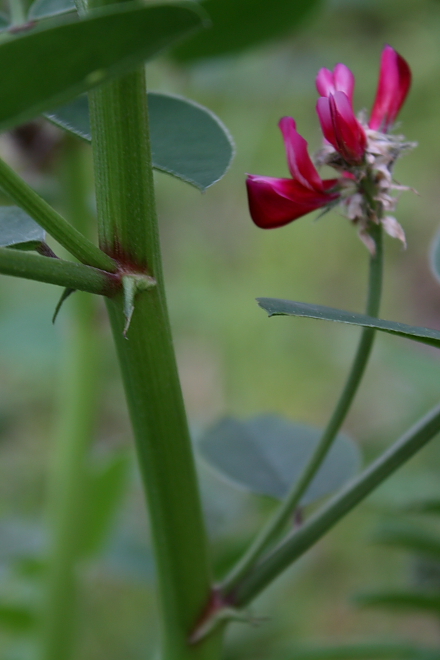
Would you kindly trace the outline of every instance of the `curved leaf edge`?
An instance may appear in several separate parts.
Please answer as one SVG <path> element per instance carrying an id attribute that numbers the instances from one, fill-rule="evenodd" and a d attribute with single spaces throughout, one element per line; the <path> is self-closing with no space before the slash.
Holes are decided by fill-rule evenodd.
<path id="1" fill-rule="evenodd" d="M 430 328 L 409 325 L 399 322 L 378 319 L 362 314 L 324 306 L 272 298 L 256 298 L 257 302 L 261 308 L 267 312 L 269 316 L 295 316 L 342 323 L 350 325 L 354 325 L 377 330 L 432 346 L 440 349 L 440 331 Z M 341 315 L 341 318 L 334 318 L 334 314 Z"/>

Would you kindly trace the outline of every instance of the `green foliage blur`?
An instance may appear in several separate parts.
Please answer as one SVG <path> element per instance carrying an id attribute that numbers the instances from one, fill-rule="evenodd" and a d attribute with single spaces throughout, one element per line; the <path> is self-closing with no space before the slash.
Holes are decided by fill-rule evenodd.
<path id="1" fill-rule="evenodd" d="M 227 176 L 203 195 L 181 182 L 157 173 L 157 192 L 168 296 L 183 388 L 195 441 L 205 427 L 228 413 L 244 418 L 261 412 L 276 413 L 300 422 L 324 425 L 338 395 L 356 345 L 359 330 L 302 319 L 268 318 L 255 302 L 257 296 L 286 298 L 362 311 L 365 297 L 368 253 L 347 220 L 334 211 L 317 220 L 311 215 L 275 232 L 257 229 L 249 218 L 245 190 L 245 172 L 284 177 L 288 172 L 278 121 L 282 115 L 293 115 L 312 152 L 320 146 L 314 79 L 319 68 L 345 62 L 356 75 L 355 108 L 371 108 L 376 89 L 381 49 L 388 42 L 408 60 L 413 72 L 413 87 L 400 116 L 403 133 L 420 146 L 397 165 L 396 178 L 418 192 L 403 194 L 396 214 L 407 235 L 408 250 L 387 237 L 383 318 L 440 328 L 440 288 L 429 270 L 428 250 L 439 225 L 440 177 L 440 4 L 433 0 L 326 0 L 292 36 L 242 53 L 182 66 L 165 56 L 146 68 L 150 89 L 184 95 L 213 109 L 228 127 L 236 141 L 237 155 Z M 0 658 L 22 660 L 32 657 L 33 621 L 19 615 L 22 603 L 38 605 L 48 501 L 47 485 L 55 439 L 54 422 L 63 356 L 69 346 L 69 299 L 53 327 L 50 320 L 61 291 L 37 283 L 3 278 L 0 297 Z M 407 560 L 368 542 L 379 513 L 390 505 L 401 505 L 417 497 L 439 497 L 438 471 L 440 448 L 435 441 L 276 583 L 252 608 L 256 626 L 232 625 L 225 658 L 290 660 L 298 643 L 331 644 L 361 640 L 403 640 L 439 648 L 438 622 L 428 615 L 409 612 L 398 616 L 356 607 L 349 597 L 366 587 L 397 588 L 411 568 Z M 133 461 L 132 478 L 102 552 L 81 565 L 83 608 L 78 656 L 85 660 L 137 660 L 153 654 L 156 637 L 153 566 L 148 544 L 148 526 L 140 483 Z M 437 401 L 440 361 L 434 349 L 379 335 L 366 377 L 344 429 L 359 442 L 367 462 Z M 200 461 L 203 495 L 217 572 L 220 576 L 250 539 L 274 503 L 268 499 L 253 497 L 222 481 Z M 93 457 L 100 466 L 114 450 L 131 450 L 131 435 L 113 347 L 102 307 L 98 322 L 101 326 L 102 396 Z M 42 143 L 52 142 L 44 159 L 36 161 L 23 131 L 2 137 L 1 154 L 61 211 L 61 135 L 51 126 Z M 4 603 L 10 614 L 1 616 Z"/>

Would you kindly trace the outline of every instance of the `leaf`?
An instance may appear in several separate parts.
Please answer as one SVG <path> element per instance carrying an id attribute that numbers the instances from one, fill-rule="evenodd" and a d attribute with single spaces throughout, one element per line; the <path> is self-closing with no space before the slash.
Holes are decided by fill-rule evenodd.
<path id="1" fill-rule="evenodd" d="M 420 554 L 440 560 L 440 538 L 422 529 L 410 526 L 393 529 L 384 529 L 376 533 L 374 537 L 374 541 L 383 545 L 395 547 Z"/>
<path id="2" fill-rule="evenodd" d="M 286 660 L 388 660 L 440 660 L 440 650 L 434 649 L 420 648 L 411 644 L 399 643 L 388 643 L 363 642 L 359 643 L 320 647 L 295 647 L 290 657 L 286 656 Z"/>
<path id="3" fill-rule="evenodd" d="M 440 282 L 440 231 L 438 231 L 436 236 L 433 242 L 430 255 L 430 263 L 432 271 L 437 280 Z"/>
<path id="4" fill-rule="evenodd" d="M 204 434 L 198 445 L 202 455 L 208 462 L 236 484 L 258 494 L 268 495 L 278 499 L 285 497 L 305 467 L 320 439 L 322 433 L 319 429 L 306 425 L 292 423 L 274 415 L 261 415 L 245 421 L 228 418 L 222 420 Z M 358 471 L 360 464 L 360 454 L 358 448 L 347 436 L 340 434 L 324 462 L 301 501 L 301 505 L 306 505 L 338 489 Z"/>
<path id="5" fill-rule="evenodd" d="M 27 17 L 31 20 L 37 20 L 70 12 L 75 12 L 76 8 L 75 3 L 71 0 L 36 0 L 31 6 Z"/>
<path id="6" fill-rule="evenodd" d="M 304 317 L 322 320 L 332 321 L 372 328 L 391 334 L 409 339 L 440 348 L 440 331 L 434 329 L 412 326 L 397 322 L 378 319 L 363 314 L 355 313 L 323 306 L 279 299 L 265 298 L 257 298 L 258 304 L 271 316 L 283 315 Z"/>
<path id="7" fill-rule="evenodd" d="M 24 250 L 33 250 L 45 242 L 46 233 L 34 220 L 21 209 L 15 206 L 0 206 L 0 247 L 12 247 Z"/>
<path id="8" fill-rule="evenodd" d="M 440 515 L 440 499 L 426 499 L 424 500 L 419 500 L 407 505 L 403 508 L 404 512 L 410 513 L 421 514 L 427 514 Z"/>
<path id="9" fill-rule="evenodd" d="M 83 556 L 89 556 L 97 553 L 101 548 L 109 531 L 117 509 L 123 497 L 128 479 L 128 472 L 130 461 L 128 454 L 120 453 L 115 456 L 103 467 L 90 474 L 85 491 L 85 499 L 84 518 L 79 541 L 79 554 Z"/>
<path id="10" fill-rule="evenodd" d="M 440 595 L 431 592 L 427 593 L 412 591 L 382 591 L 359 595 L 355 598 L 355 602 L 360 606 L 379 607 L 395 610 L 411 610 L 415 609 L 434 614 L 440 615 Z"/>
<path id="11" fill-rule="evenodd" d="M 290 2 L 283 0 L 273 0 L 269 3 L 265 0 L 202 0 L 200 4 L 206 10 L 212 21 L 212 26 L 203 34 L 197 35 L 186 44 L 179 47 L 173 53 L 177 59 L 185 61 L 233 53 L 264 43 L 291 32 L 296 28 L 320 6 L 320 0 L 297 0 Z"/>
<path id="12" fill-rule="evenodd" d="M 29 606 L 23 605 L 4 603 L 0 603 L 0 628 L 6 628 L 15 632 L 27 632 L 35 626 L 37 618 L 35 612 Z"/>
<path id="13" fill-rule="evenodd" d="M 210 110 L 190 100 L 167 94 L 149 92 L 148 97 L 153 166 L 157 169 L 170 174 L 204 190 L 221 179 L 228 169 L 234 154 L 234 144 L 226 128 Z M 53 111 L 46 115 L 49 120 L 60 127 L 73 133 L 85 140 L 91 141 L 91 135 L 87 96 L 80 96 L 72 102 Z"/>
<path id="14" fill-rule="evenodd" d="M 29 120 L 52 108 L 67 102 L 82 93 L 135 67 L 145 60 L 150 59 L 172 43 L 204 25 L 196 3 L 184 2 L 160 5 L 144 5 L 133 2 L 113 4 L 89 13 L 85 18 L 69 17 L 60 17 L 53 21 L 44 21 L 26 33 L 22 32 L 0 44 L 0 69 L 2 73 L 2 102 L 0 106 L 0 129 L 6 129 Z"/>

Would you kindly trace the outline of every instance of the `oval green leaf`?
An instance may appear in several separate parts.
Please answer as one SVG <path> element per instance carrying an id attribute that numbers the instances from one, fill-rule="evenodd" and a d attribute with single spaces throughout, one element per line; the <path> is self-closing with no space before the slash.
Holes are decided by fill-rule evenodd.
<path id="1" fill-rule="evenodd" d="M 0 247 L 12 247 L 24 250 L 32 250 L 45 242 L 46 233 L 34 220 L 21 209 L 15 206 L 2 206 L 0 209 Z"/>
<path id="2" fill-rule="evenodd" d="M 302 22 L 312 14 L 321 4 L 320 0 L 297 0 L 289 2 L 285 0 L 273 0 L 269 2 L 265 0 L 201 0 L 200 5 L 206 10 L 212 21 L 212 26 L 203 34 L 197 35 L 186 44 L 178 47 L 173 54 L 179 60 L 185 61 L 234 53 L 287 34 L 300 26 Z"/>
<path id="3" fill-rule="evenodd" d="M 429 328 L 412 326 L 397 322 L 378 319 L 362 314 L 355 313 L 323 306 L 279 299 L 265 298 L 258 298 L 256 302 L 271 316 L 284 315 L 311 318 L 321 320 L 332 321 L 374 329 L 436 347 L 440 349 L 440 331 Z"/>
<path id="4" fill-rule="evenodd" d="M 82 93 L 114 77 L 132 69 L 145 60 L 152 58 L 170 44 L 201 27 L 204 21 L 197 9 L 198 5 L 190 2 L 146 6 L 130 2 L 106 7 L 95 11 L 80 20 L 76 17 L 60 17 L 52 28 L 40 25 L 0 43 L 0 69 L 2 73 L 2 102 L 0 106 L 0 129 L 3 130 L 27 121 L 52 108 L 67 102 Z M 53 21 L 44 21 L 45 26 Z"/>
<path id="5" fill-rule="evenodd" d="M 27 17 L 31 20 L 38 20 L 40 19 L 76 11 L 75 3 L 71 0 L 36 0 L 31 6 Z"/>
<path id="6" fill-rule="evenodd" d="M 190 100 L 168 94 L 149 92 L 148 98 L 153 165 L 156 169 L 172 175 L 203 190 L 220 180 L 229 168 L 234 154 L 234 144 L 228 131 L 216 115 L 206 108 Z M 71 102 L 45 115 L 49 120 L 60 127 L 71 132 L 85 140 L 91 141 L 91 135 L 87 96 L 81 96 Z"/>
<path id="7" fill-rule="evenodd" d="M 223 475 L 237 485 L 257 494 L 266 495 L 279 499 L 283 499 L 300 476 L 321 438 L 322 431 L 311 426 L 293 423 L 273 415 L 261 415 L 246 421 L 241 421 L 230 418 L 223 419 L 205 433 L 198 445 L 201 455 Z M 360 453 L 356 445 L 347 436 L 340 434 L 301 501 L 304 506 L 337 490 L 356 474 L 360 466 Z"/>

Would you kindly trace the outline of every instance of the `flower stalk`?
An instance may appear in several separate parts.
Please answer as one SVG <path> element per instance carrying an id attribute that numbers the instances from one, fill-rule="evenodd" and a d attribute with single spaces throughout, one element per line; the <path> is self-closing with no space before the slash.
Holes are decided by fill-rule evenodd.
<path id="1" fill-rule="evenodd" d="M 362 333 L 352 366 L 334 411 L 315 451 L 300 477 L 265 527 L 261 531 L 247 552 L 221 585 L 221 590 L 226 599 L 230 598 L 235 588 L 246 576 L 269 547 L 276 542 L 300 503 L 302 497 L 324 461 L 348 413 L 363 377 L 371 352 L 375 335 L 375 329 L 365 328 Z M 383 260 L 382 233 L 380 225 L 373 225 L 371 232 L 371 238 L 374 242 L 376 247 L 374 254 L 370 256 L 370 269 L 366 315 L 378 317 L 382 287 Z"/>

